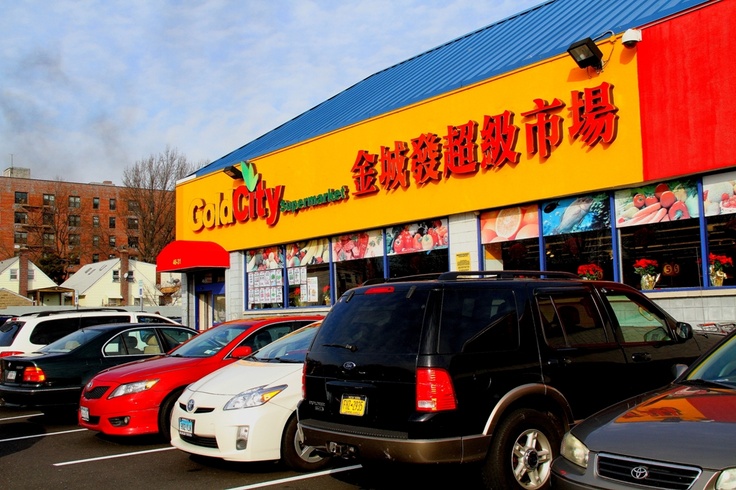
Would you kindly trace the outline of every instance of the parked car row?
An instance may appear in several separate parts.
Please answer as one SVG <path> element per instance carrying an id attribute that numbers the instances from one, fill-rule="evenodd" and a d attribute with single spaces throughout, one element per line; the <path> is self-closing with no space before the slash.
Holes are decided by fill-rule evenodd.
<path id="1" fill-rule="evenodd" d="M 280 460 L 296 471 L 312 471 L 326 466 L 334 456 L 368 462 L 399 462 L 415 464 L 477 463 L 486 489 L 609 488 L 736 489 L 736 333 L 694 331 L 689 324 L 678 322 L 637 290 L 615 282 L 582 280 L 572 274 L 534 271 L 487 271 L 438 274 L 373 282 L 346 292 L 326 316 L 281 317 L 227 322 L 207 330 L 163 354 L 109 368 L 76 385 L 79 425 L 114 437 L 158 433 L 183 452 L 232 461 Z M 0 396 L 17 396 L 23 386 L 39 393 L 60 386 L 59 378 L 34 378 L 41 355 L 5 357 L 0 364 Z M 164 349 L 163 329 L 171 326 L 129 324 L 96 347 L 103 355 L 116 347 L 127 356 L 154 337 Z M 40 350 L 80 349 L 65 342 L 101 331 L 124 326 L 86 327 Z M 115 339 L 149 327 L 156 337 L 139 333 L 134 346 Z"/>

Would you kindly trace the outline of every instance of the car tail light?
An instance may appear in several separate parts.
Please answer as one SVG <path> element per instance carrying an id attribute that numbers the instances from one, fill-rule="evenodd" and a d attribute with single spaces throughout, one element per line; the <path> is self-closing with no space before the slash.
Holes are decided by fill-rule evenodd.
<path id="1" fill-rule="evenodd" d="M 0 352 L 0 357 L 4 357 L 18 355 L 25 353 L 22 351 L 7 351 L 3 352 Z"/>
<path id="2" fill-rule="evenodd" d="M 430 368 L 418 368 L 417 373 L 416 400 L 416 410 L 424 412 L 435 412 L 449 410 L 453 410 L 457 408 L 453 383 L 448 372 L 444 369 Z"/>
<path id="3" fill-rule="evenodd" d="M 38 367 L 33 366 L 31 367 L 26 367 L 23 373 L 23 381 L 31 383 L 40 383 L 45 382 L 46 376 L 42 369 Z"/>
<path id="4" fill-rule="evenodd" d="M 302 376 L 302 399 L 306 399 L 306 361 L 303 365 Z"/>

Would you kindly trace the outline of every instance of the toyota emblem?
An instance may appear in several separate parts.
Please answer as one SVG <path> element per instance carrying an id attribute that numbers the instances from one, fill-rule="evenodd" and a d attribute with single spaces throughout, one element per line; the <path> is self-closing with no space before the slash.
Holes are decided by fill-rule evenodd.
<path id="1" fill-rule="evenodd" d="M 189 399 L 191 400 L 188 400 L 187 405 L 186 407 L 188 412 L 193 412 L 195 408 L 195 403 L 193 399 Z"/>
<path id="2" fill-rule="evenodd" d="M 644 466 L 637 466 L 632 469 L 630 473 L 633 478 L 637 480 L 642 480 L 648 478 L 649 474 L 648 472 L 648 468 Z"/>
<path id="3" fill-rule="evenodd" d="M 343 369 L 346 369 L 344 370 L 349 371 L 355 369 L 356 365 L 355 363 L 351 361 L 348 361 L 343 364 Z"/>

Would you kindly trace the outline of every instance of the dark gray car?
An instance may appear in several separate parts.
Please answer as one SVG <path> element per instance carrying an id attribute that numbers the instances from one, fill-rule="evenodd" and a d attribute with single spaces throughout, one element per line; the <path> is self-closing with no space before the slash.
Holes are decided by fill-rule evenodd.
<path id="1" fill-rule="evenodd" d="M 736 332 L 734 332 L 668 386 L 617 404 L 590 417 L 564 435 L 560 456 L 554 460 L 552 481 L 554 489 L 618 489 L 627 488 L 706 489 L 723 490 L 736 489 Z"/>

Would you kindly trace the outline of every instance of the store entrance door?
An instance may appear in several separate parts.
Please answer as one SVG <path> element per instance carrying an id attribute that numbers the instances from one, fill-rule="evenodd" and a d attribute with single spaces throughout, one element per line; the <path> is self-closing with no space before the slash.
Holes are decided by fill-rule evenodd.
<path id="1" fill-rule="evenodd" d="M 202 292 L 197 294 L 198 304 L 198 317 L 197 326 L 200 331 L 208 329 L 212 326 L 212 317 L 211 300 L 212 294 L 209 292 Z"/>

